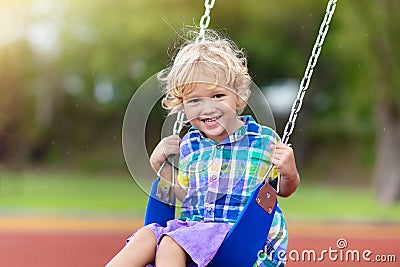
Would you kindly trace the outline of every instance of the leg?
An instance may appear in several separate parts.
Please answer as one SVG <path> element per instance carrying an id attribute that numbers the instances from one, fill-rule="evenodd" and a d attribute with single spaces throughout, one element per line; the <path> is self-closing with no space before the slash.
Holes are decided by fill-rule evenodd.
<path id="1" fill-rule="evenodd" d="M 186 253 L 179 244 L 175 242 L 172 238 L 166 235 L 162 239 L 159 245 L 158 250 L 156 256 L 156 267 L 185 267 L 188 255 Z"/>
<path id="2" fill-rule="evenodd" d="M 140 267 L 145 266 L 154 262 L 155 255 L 156 249 L 156 239 L 153 233 L 150 229 L 144 227 L 136 233 L 122 250 L 105 266 L 108 267 L 125 267 L 129 266 L 136 267 Z"/>

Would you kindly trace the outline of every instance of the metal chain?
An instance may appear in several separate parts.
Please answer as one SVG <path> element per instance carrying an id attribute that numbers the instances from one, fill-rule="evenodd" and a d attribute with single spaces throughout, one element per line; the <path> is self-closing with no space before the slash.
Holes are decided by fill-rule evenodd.
<path id="1" fill-rule="evenodd" d="M 172 188 L 171 188 L 169 197 L 168 201 L 170 206 L 174 205 L 175 199 L 175 194 L 173 189 L 175 184 L 176 184 L 175 171 L 176 166 L 175 165 L 175 155 L 169 155 L 162 165 L 159 170 L 157 174 L 158 177 L 161 177 L 161 172 L 165 166 L 168 161 L 171 165 L 171 182 Z M 184 123 L 184 113 L 182 110 L 177 113 L 177 117 L 174 123 L 173 128 L 173 135 L 179 135 L 183 127 Z"/>
<path id="2" fill-rule="evenodd" d="M 173 135 L 179 135 L 183 127 L 184 123 L 184 113 L 181 109 L 177 114 L 177 117 L 175 123 L 174 121 L 173 130 Z"/>
<path id="3" fill-rule="evenodd" d="M 300 112 L 305 94 L 309 86 L 312 75 L 322 48 L 323 43 L 326 36 L 328 32 L 330 23 L 336 7 L 337 0 L 330 0 L 328 3 L 323 21 L 320 26 L 318 35 L 310 56 L 304 75 L 300 84 L 298 93 L 296 99 L 293 104 L 289 118 L 284 130 L 284 133 L 282 139 L 282 143 L 287 144 L 290 136 L 293 132 L 298 113 Z M 263 178 L 264 182 L 266 180 L 273 169 L 274 169 L 275 165 L 273 163 L 268 169 Z M 279 194 L 280 180 L 280 173 L 277 179 L 276 190 Z"/>
<path id="4" fill-rule="evenodd" d="M 200 31 L 198 36 L 197 37 L 195 42 L 197 43 L 201 41 L 204 41 L 205 37 L 205 31 L 208 27 L 210 23 L 210 12 L 212 8 L 213 8 L 215 4 L 215 0 L 205 0 L 204 6 L 205 8 L 205 12 L 203 16 L 201 17 L 200 22 Z"/>
<path id="5" fill-rule="evenodd" d="M 215 4 L 215 0 L 205 0 L 204 4 L 205 10 L 205 11 L 200 20 L 200 30 L 199 34 L 194 42 L 198 43 L 205 40 L 205 31 L 208 27 L 210 23 L 210 18 L 211 20 L 210 13 L 211 9 L 213 8 Z M 184 124 L 184 111 L 180 110 L 177 115 L 177 117 L 173 127 L 173 133 L 174 135 L 178 135 L 182 129 Z"/>
<path id="6" fill-rule="evenodd" d="M 303 77 L 301 81 L 296 99 L 293 104 L 289 118 L 284 130 L 282 141 L 284 144 L 288 144 L 289 138 L 293 132 L 298 114 L 301 109 L 305 94 L 309 87 L 313 72 L 317 62 L 326 36 L 328 32 L 330 23 L 336 7 L 337 0 L 329 0 L 324 18 L 321 24 L 317 38 L 313 48 Z M 200 21 L 200 32 L 196 39 L 196 43 L 204 41 L 205 37 L 205 31 L 209 25 L 210 21 L 210 12 L 214 5 L 216 0 L 205 0 L 205 12 Z M 173 127 L 173 134 L 179 134 L 183 126 L 184 115 L 183 111 L 179 111 Z M 271 165 L 264 177 L 265 180 L 275 165 Z M 175 184 L 175 180 L 173 168 L 172 169 L 172 184 Z M 279 182 L 280 178 L 278 178 L 277 190 L 279 193 Z M 163 165 L 160 169 L 159 174 L 165 165 L 165 161 Z"/>
<path id="7" fill-rule="evenodd" d="M 328 32 L 330 23 L 336 7 L 337 0 L 330 0 L 327 6 L 325 15 L 320 27 L 318 35 L 310 56 L 305 72 L 300 84 L 299 89 L 296 100 L 294 101 L 288 121 L 285 127 L 283 136 L 281 141 L 285 144 L 288 144 L 289 138 L 293 132 L 298 113 L 300 112 L 305 94 L 309 86 L 313 72 L 319 57 L 322 47 L 325 38 Z"/>
<path id="8" fill-rule="evenodd" d="M 205 7 L 205 11 L 204 15 L 200 18 L 200 30 L 199 34 L 194 42 L 198 43 L 205 40 L 205 31 L 208 27 L 210 22 L 210 12 L 212 8 L 213 8 L 215 4 L 215 0 L 205 0 L 204 7 Z M 175 174 L 175 170 L 174 155 L 172 155 L 167 159 L 166 159 L 160 168 L 157 174 L 158 178 L 161 178 L 161 172 L 164 168 L 167 162 L 169 161 L 171 165 L 171 183 L 173 187 L 176 183 Z M 173 128 L 173 135 L 179 135 L 184 125 L 184 113 L 182 109 L 177 113 L 177 117 L 174 123 Z M 175 197 L 172 189 L 170 192 L 170 197 L 168 201 L 171 206 L 175 202 Z"/>

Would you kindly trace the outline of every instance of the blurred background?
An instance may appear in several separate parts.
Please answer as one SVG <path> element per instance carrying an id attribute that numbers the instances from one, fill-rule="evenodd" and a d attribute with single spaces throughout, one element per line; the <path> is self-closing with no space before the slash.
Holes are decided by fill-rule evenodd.
<path id="1" fill-rule="evenodd" d="M 81 233 L 90 247 L 100 231 L 105 239 L 95 243 L 107 243 L 109 247 L 87 259 L 89 263 L 81 265 L 67 261 L 78 258 L 63 251 L 32 256 L 31 266 L 51 266 L 49 254 L 55 255 L 69 266 L 98 266 L 93 260 L 105 263 L 123 244 L 124 238 L 141 224 L 147 195 L 136 185 L 125 164 L 121 142 L 123 116 L 130 99 L 138 87 L 148 78 L 167 66 L 181 41 L 180 35 L 186 25 L 197 25 L 204 10 L 204 2 L 177 0 L 86 1 L 68 0 L 0 0 L 0 232 L 4 234 L 0 241 L 0 251 L 8 255 L 0 260 L 1 266 L 16 266 L 25 259 L 11 256 L 24 249 L 28 252 L 46 238 L 60 240 L 56 234 L 64 234 L 63 238 L 74 243 L 85 242 L 70 233 Z M 385 225 L 398 226 L 400 222 L 400 44 L 399 30 L 400 0 L 353 0 L 339 2 L 291 141 L 294 148 L 302 183 L 294 196 L 280 200 L 289 224 L 332 223 Z M 278 133 L 282 133 L 291 108 L 291 99 L 295 96 L 325 11 L 327 1 L 314 0 L 260 1 L 239 1 L 217 0 L 211 12 L 211 28 L 221 30 L 248 52 L 250 72 L 271 103 Z M 153 125 L 161 124 L 165 115 L 160 108 L 153 116 Z M 149 135 L 149 151 L 159 140 L 159 134 Z M 397 235 L 398 230 L 388 230 L 388 236 Z"/>

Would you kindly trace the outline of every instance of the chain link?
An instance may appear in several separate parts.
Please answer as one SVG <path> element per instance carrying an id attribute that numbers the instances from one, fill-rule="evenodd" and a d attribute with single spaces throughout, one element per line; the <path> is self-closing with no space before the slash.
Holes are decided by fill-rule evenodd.
<path id="1" fill-rule="evenodd" d="M 204 15 L 200 18 L 200 31 L 195 41 L 197 43 L 204 41 L 205 37 L 205 31 L 208 27 L 210 22 L 210 12 L 212 8 L 213 8 L 215 4 L 215 0 L 205 0 L 204 7 L 205 7 L 205 11 Z M 174 154 L 169 157 L 164 161 L 157 174 L 158 177 L 161 178 L 161 172 L 164 168 L 167 162 L 169 161 L 171 165 L 171 184 L 173 187 L 176 183 L 175 174 L 175 169 Z M 184 125 L 184 113 L 182 109 L 177 113 L 177 117 L 174 123 L 173 128 L 173 135 L 179 135 Z M 175 201 L 175 196 L 173 190 L 171 190 L 168 202 L 171 206 Z"/>
<path id="2" fill-rule="evenodd" d="M 321 24 L 317 38 L 312 50 L 304 75 L 301 81 L 296 99 L 293 104 L 289 118 L 284 130 L 282 141 L 284 144 L 288 144 L 289 138 L 293 132 L 298 114 L 301 109 L 306 91 L 308 90 L 314 69 L 316 65 L 326 36 L 328 32 L 330 23 L 336 7 L 337 0 L 329 0 L 324 18 Z M 209 25 L 210 21 L 210 11 L 213 7 L 215 3 L 215 0 L 205 0 L 205 12 L 200 21 L 200 32 L 196 39 L 196 43 L 205 40 L 205 31 Z M 173 134 L 179 134 L 183 126 L 184 115 L 184 111 L 179 111 L 173 127 Z M 264 176 L 265 180 L 275 165 L 271 165 Z M 174 174 L 172 174 L 172 184 L 175 184 L 175 179 Z M 277 190 L 279 193 L 279 185 L 280 177 L 278 179 Z M 165 162 L 164 163 L 159 172 L 163 169 Z"/>
<path id="3" fill-rule="evenodd" d="M 335 11 L 337 0 L 330 0 L 327 6 L 325 15 L 320 27 L 318 35 L 310 56 L 305 72 L 300 84 L 298 93 L 296 99 L 293 104 L 289 118 L 284 130 L 282 141 L 284 144 L 288 144 L 289 138 L 293 132 L 295 125 L 298 113 L 300 112 L 305 94 L 309 87 L 313 72 L 319 57 L 326 36 L 328 32 L 330 23 L 333 15 Z"/>
<path id="4" fill-rule="evenodd" d="M 200 31 L 195 41 L 197 43 L 205 40 L 205 31 L 208 27 L 210 23 L 210 18 L 211 20 L 210 13 L 211 9 L 214 7 L 215 3 L 216 0 L 205 0 L 204 7 L 205 7 L 205 11 L 200 20 Z M 178 135 L 182 129 L 184 124 L 184 113 L 183 111 L 179 111 L 177 115 L 177 117 L 173 127 L 173 133 L 174 135 Z"/>
<path id="5" fill-rule="evenodd" d="M 177 117 L 174 123 L 173 128 L 173 135 L 179 135 L 183 127 L 184 123 L 184 113 L 181 109 L 177 114 Z"/>
<path id="6" fill-rule="evenodd" d="M 210 23 L 210 18 L 211 20 L 210 13 L 211 9 L 213 8 L 215 4 L 215 0 L 205 0 L 204 4 L 205 10 L 205 11 L 200 20 L 200 31 L 195 41 L 197 43 L 205 40 L 205 31 L 208 27 Z M 173 127 L 173 133 L 174 135 L 178 135 L 182 129 L 184 124 L 184 112 L 180 110 L 177 114 L 177 117 Z"/>
<path id="7" fill-rule="evenodd" d="M 213 8 L 215 4 L 215 0 L 205 0 L 204 6 L 205 8 L 205 12 L 201 18 L 200 21 L 200 31 L 195 41 L 197 43 L 205 40 L 205 31 L 208 27 L 210 22 L 210 12 L 212 8 Z"/>
<path id="8" fill-rule="evenodd" d="M 313 72 L 321 52 L 322 46 L 325 38 L 328 32 L 330 23 L 336 7 L 337 0 L 329 0 L 324 18 L 321 24 L 317 38 L 313 48 L 303 77 L 300 84 L 298 93 L 295 101 L 294 101 L 288 121 L 285 127 L 284 132 L 282 139 L 282 143 L 287 144 L 290 136 L 293 132 L 296 122 L 297 116 L 301 109 L 305 94 L 309 86 Z M 265 181 L 276 165 L 272 164 L 264 175 L 263 180 Z M 280 183 L 280 175 L 279 173 L 275 190 L 279 193 Z"/>

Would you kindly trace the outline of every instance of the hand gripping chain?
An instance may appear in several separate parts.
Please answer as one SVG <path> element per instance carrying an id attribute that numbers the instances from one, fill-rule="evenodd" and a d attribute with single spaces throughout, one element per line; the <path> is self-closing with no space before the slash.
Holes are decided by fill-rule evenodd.
<path id="1" fill-rule="evenodd" d="M 305 72 L 300 84 L 298 93 L 296 99 L 293 104 L 289 118 L 284 130 L 283 136 L 281 142 L 288 145 L 289 138 L 293 132 L 298 114 L 300 112 L 305 94 L 309 86 L 313 72 L 319 57 L 322 47 L 323 43 L 328 32 L 330 23 L 333 15 L 335 11 L 337 0 L 330 0 L 327 6 L 325 15 L 323 20 L 320 26 L 318 35 L 310 56 Z M 264 180 L 267 178 L 274 167 L 272 164 L 264 176 Z M 280 174 L 277 180 L 276 191 L 279 192 Z"/>

